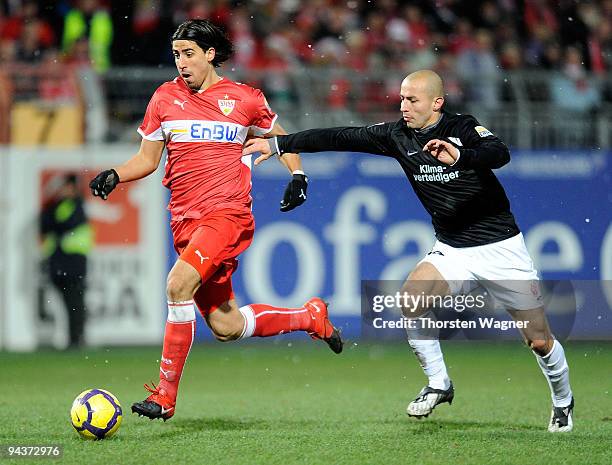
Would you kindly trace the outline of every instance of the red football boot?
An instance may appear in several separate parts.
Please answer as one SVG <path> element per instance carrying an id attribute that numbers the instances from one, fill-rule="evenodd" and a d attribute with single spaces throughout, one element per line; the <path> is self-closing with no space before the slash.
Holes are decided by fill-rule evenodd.
<path id="1" fill-rule="evenodd" d="M 131 407 L 132 413 L 138 413 L 139 416 L 146 416 L 152 420 L 154 419 L 161 418 L 165 421 L 169 419 L 174 415 L 176 402 L 169 398 L 165 390 L 156 386 L 153 382 L 153 389 L 146 384 L 144 386 L 151 394 L 143 401 L 134 403 Z"/>
<path id="2" fill-rule="evenodd" d="M 338 354 L 342 352 L 344 342 L 341 337 L 340 331 L 333 326 L 328 317 L 328 304 L 318 297 L 314 297 L 305 303 L 304 306 L 309 312 L 313 321 L 312 330 L 307 333 L 312 337 L 310 338 L 324 340 L 333 352 Z"/>

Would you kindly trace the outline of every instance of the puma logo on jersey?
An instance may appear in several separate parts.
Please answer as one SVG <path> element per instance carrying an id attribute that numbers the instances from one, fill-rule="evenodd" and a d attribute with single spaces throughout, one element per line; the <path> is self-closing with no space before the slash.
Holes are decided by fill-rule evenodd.
<path id="1" fill-rule="evenodd" d="M 196 256 L 197 254 L 200 259 L 202 265 L 204 261 L 205 260 L 209 259 L 209 257 L 204 257 L 199 250 L 196 250 Z"/>
<path id="2" fill-rule="evenodd" d="M 175 99 L 173 103 L 181 107 L 182 110 L 184 110 L 184 106 L 187 102 L 187 100 L 183 101 L 182 102 L 177 99 Z"/>

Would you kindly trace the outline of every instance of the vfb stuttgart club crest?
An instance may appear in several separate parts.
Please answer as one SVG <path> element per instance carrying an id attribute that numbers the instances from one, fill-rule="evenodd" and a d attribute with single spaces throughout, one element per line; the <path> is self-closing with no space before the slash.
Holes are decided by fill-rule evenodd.
<path id="1" fill-rule="evenodd" d="M 225 116 L 228 116 L 233 110 L 235 106 L 235 100 L 229 100 L 227 95 L 226 94 L 224 99 L 219 99 L 218 101 L 218 105 L 220 109 Z"/>

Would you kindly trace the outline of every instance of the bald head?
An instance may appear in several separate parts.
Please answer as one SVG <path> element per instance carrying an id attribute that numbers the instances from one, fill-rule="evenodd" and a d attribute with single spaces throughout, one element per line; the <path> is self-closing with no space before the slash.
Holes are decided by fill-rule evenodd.
<path id="1" fill-rule="evenodd" d="M 441 77 L 433 71 L 429 70 L 419 70 L 408 75 L 403 81 L 402 86 L 406 83 L 406 85 L 411 85 L 419 88 L 425 91 L 430 98 L 444 97 L 443 83 Z"/>
<path id="2" fill-rule="evenodd" d="M 444 100 L 444 92 L 442 80 L 438 74 L 430 70 L 420 70 L 408 75 L 402 82 L 400 91 L 402 116 L 408 127 L 415 129 L 421 129 L 435 123 L 439 120 Z"/>

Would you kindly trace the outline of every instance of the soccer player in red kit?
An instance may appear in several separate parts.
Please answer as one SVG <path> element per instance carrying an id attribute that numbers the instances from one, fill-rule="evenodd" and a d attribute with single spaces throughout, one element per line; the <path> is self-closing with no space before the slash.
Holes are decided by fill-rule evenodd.
<path id="1" fill-rule="evenodd" d="M 305 331 L 314 339 L 324 340 L 335 353 L 341 352 L 343 343 L 339 333 L 328 319 L 327 304 L 319 298 L 312 298 L 300 308 L 278 308 L 263 304 L 237 305 L 232 289 L 231 276 L 237 266 L 237 256 L 249 247 L 255 228 L 252 212 L 250 157 L 242 157 L 242 146 L 249 134 L 271 136 L 285 134 L 261 91 L 219 76 L 214 69 L 231 56 L 233 46 L 220 28 L 205 20 L 190 20 L 180 25 L 172 37 L 172 49 L 180 76 L 159 86 L 149 102 L 142 125 L 137 129 L 143 138 L 138 153 L 121 166 L 101 172 L 89 183 L 93 194 L 105 200 L 118 183 L 141 179 L 157 169 L 165 146 L 167 153 L 163 183 L 171 192 L 169 206 L 174 245 L 179 257 L 167 278 L 168 317 L 165 330 L 158 386 L 145 386 L 151 393 L 145 400 L 132 404 L 132 411 L 150 418 L 168 419 L 174 415 L 178 388 L 184 365 L 194 338 L 196 306 L 218 340 L 228 341 L 256 336 L 265 337 L 295 331 Z M 291 210 L 305 201 L 307 183 L 298 154 L 283 155 L 281 160 L 293 174 L 280 207 L 282 211 Z"/>

